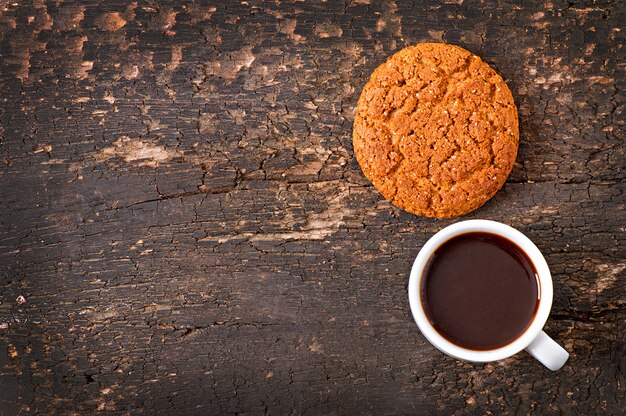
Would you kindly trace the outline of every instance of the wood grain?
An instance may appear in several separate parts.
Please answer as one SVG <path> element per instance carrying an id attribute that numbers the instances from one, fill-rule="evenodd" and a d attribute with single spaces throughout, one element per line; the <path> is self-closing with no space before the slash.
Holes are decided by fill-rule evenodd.
<path id="1" fill-rule="evenodd" d="M 626 256 L 624 109 L 625 2 L 543 2 L 449 1 L 440 3 L 355 0 L 340 2 L 201 2 L 59 1 L 1 2 L 0 11 L 0 414 L 446 414 L 622 414 L 625 410 Z M 506 79 L 520 110 L 521 140 L 517 163 L 505 187 L 486 205 L 466 217 L 498 220 L 516 227 L 533 239 L 548 259 L 555 282 L 555 303 L 545 331 L 565 346 L 572 358 L 562 370 L 553 374 L 523 352 L 500 363 L 466 364 L 439 353 L 423 338 L 410 317 L 406 292 L 409 268 L 420 246 L 437 230 L 457 220 L 430 220 L 401 212 L 382 198 L 363 176 L 353 156 L 351 133 L 356 99 L 372 70 L 397 49 L 423 41 L 446 41 L 477 53 Z"/>

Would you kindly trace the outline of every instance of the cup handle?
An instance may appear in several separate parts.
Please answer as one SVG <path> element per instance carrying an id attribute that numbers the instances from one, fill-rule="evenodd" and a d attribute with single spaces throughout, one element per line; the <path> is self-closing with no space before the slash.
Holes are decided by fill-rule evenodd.
<path id="1" fill-rule="evenodd" d="M 541 331 L 535 339 L 526 347 L 526 351 L 552 371 L 555 371 L 561 368 L 565 363 L 569 357 L 569 353 L 562 347 L 558 344 L 543 331 Z"/>

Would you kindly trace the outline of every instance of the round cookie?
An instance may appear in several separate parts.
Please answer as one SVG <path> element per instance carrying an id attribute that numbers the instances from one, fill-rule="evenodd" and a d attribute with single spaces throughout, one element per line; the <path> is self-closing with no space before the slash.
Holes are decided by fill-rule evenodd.
<path id="1" fill-rule="evenodd" d="M 502 78 L 477 56 L 457 46 L 437 43 L 423 43 L 400 50 L 373 72 L 359 99 L 354 122 L 353 143 L 356 157 L 365 175 L 386 198 L 398 207 L 415 214 L 430 217 L 445 218 L 463 215 L 480 207 L 503 186 L 516 158 L 519 136 L 517 111 L 511 92 Z"/>

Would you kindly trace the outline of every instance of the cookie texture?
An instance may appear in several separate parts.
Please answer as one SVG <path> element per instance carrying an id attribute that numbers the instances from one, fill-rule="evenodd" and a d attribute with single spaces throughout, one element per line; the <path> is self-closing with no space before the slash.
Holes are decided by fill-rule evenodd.
<path id="1" fill-rule="evenodd" d="M 510 91 L 502 77 L 477 56 L 458 46 L 436 43 L 423 43 L 400 50 L 373 72 L 359 99 L 354 122 L 353 143 L 356 157 L 365 175 L 386 199 L 402 209 L 415 214 L 430 217 L 445 218 L 463 215 L 480 207 L 501 188 L 509 174 L 516 158 L 519 136 L 517 109 Z"/>

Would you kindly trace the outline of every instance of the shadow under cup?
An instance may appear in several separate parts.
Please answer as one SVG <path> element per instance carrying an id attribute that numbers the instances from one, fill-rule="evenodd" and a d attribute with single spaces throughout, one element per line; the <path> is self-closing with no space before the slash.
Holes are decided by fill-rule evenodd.
<path id="1" fill-rule="evenodd" d="M 419 286 L 421 303 L 425 314 L 432 327 L 445 339 L 461 348 L 478 351 L 488 351 L 503 347 L 515 341 L 527 330 L 535 318 L 540 301 L 541 290 L 536 268 L 526 253 L 514 242 L 498 234 L 479 231 L 471 231 L 453 236 L 435 248 L 422 272 Z"/>

